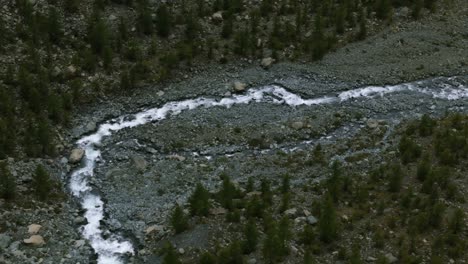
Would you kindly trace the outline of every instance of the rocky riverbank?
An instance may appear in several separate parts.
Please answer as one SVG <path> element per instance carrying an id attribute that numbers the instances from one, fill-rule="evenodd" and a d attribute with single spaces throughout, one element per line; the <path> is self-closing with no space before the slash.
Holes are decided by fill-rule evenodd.
<path id="1" fill-rule="evenodd" d="M 155 263 L 157 258 L 155 252 L 160 246 L 159 241 L 173 236 L 166 220 L 175 203 L 184 204 L 195 184 L 201 181 L 212 190 L 216 190 L 220 183 L 219 174 L 228 171 L 231 177 L 241 184 L 246 181 L 246 176 L 259 177 L 267 176 L 276 181 L 291 168 L 283 166 L 288 161 L 279 150 L 297 147 L 297 142 L 311 141 L 333 146 L 326 153 L 341 153 L 340 146 L 355 135 L 361 135 L 362 144 L 375 143 L 371 138 L 380 138 L 399 121 L 413 118 L 425 113 L 441 116 L 446 110 L 466 111 L 466 101 L 453 102 L 409 93 L 402 93 L 374 100 L 358 100 L 336 105 L 291 108 L 287 106 L 263 104 L 236 106 L 230 109 L 199 109 L 185 113 L 157 124 L 150 124 L 131 130 L 125 130 L 106 140 L 102 145 L 104 163 L 98 167 L 94 187 L 100 191 L 106 203 L 107 218 L 103 223 L 112 231 L 119 232 L 134 242 L 139 252 L 133 262 Z M 265 69 L 260 66 L 260 61 L 251 63 L 244 61 L 220 66 L 201 65 L 165 84 L 144 88 L 127 97 L 103 98 L 99 104 L 83 106 L 73 121 L 73 130 L 62 131 L 64 150 L 61 157 L 50 161 L 37 161 L 48 165 L 55 179 L 67 182 L 66 174 L 71 170 L 66 159 L 77 138 L 96 129 L 98 124 L 110 118 L 152 107 L 171 101 L 202 96 L 221 98 L 235 93 L 234 82 L 244 83 L 247 89 L 275 83 L 307 98 L 313 98 L 367 85 L 393 84 L 429 78 L 435 76 L 466 76 L 468 72 L 468 13 L 465 1 L 458 1 L 459 7 L 454 13 L 430 15 L 421 20 L 397 25 L 362 42 L 350 44 L 327 56 L 319 63 L 279 63 Z M 94 259 L 93 252 L 79 234 L 79 228 L 83 223 L 82 212 L 74 201 L 68 198 L 54 204 L 11 208 L 2 204 L 0 237 L 0 262 L 13 263 L 62 263 L 88 263 Z M 210 247 L 209 236 L 220 231 L 209 225 L 200 225 L 189 233 L 171 239 L 181 248 L 190 248 L 197 243 L 201 249 Z M 321 176 L 320 168 L 300 169 L 296 167 L 292 181 L 298 186 Z M 36 161 L 29 164 L 11 160 L 9 164 L 13 171 L 22 175 L 26 183 Z M 23 242 L 34 234 L 27 232 L 30 224 L 38 224 L 43 227 L 36 233 L 45 239 L 45 245 L 32 246 Z"/>

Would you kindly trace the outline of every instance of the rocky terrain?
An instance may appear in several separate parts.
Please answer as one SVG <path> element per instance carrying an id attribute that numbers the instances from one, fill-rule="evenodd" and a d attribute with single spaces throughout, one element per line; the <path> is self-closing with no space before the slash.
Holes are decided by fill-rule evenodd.
<path id="1" fill-rule="evenodd" d="M 131 263 L 158 263 L 162 260 L 159 251 L 167 239 L 177 248 L 178 253 L 187 263 L 196 262 L 201 252 L 226 246 L 239 237 L 239 224 L 224 222 L 227 212 L 213 197 L 214 207 L 209 218 L 197 217 L 190 219 L 191 229 L 175 236 L 168 219 L 176 203 L 187 207 L 187 200 L 197 183 L 201 181 L 211 193 L 217 192 L 222 184 L 221 175 L 226 173 L 240 189 L 246 189 L 249 178 L 270 180 L 274 188 L 279 186 L 285 173 L 290 174 L 293 197 L 287 209 L 279 214 L 291 217 L 294 234 L 299 233 L 304 222 L 314 222 L 313 202 L 322 195 L 320 182 L 331 174 L 329 166 L 333 160 L 342 161 L 346 172 L 362 172 L 364 180 L 377 165 L 395 157 L 402 130 L 408 120 L 419 119 L 424 113 L 439 118 L 447 112 L 466 112 L 466 100 L 451 101 L 411 92 L 402 92 L 382 97 L 356 99 L 337 104 L 294 107 L 261 103 L 222 108 L 198 109 L 186 112 L 157 123 L 151 123 L 132 129 L 125 129 L 104 140 L 101 147 L 103 162 L 96 167 L 96 175 L 91 184 L 104 200 L 106 215 L 103 226 L 111 232 L 120 234 L 134 244 L 137 254 L 126 259 Z M 96 130 L 99 124 L 111 118 L 162 105 L 167 102 L 202 96 L 216 98 L 228 97 L 247 89 L 276 84 L 305 98 L 315 98 L 370 85 L 394 84 L 429 79 L 428 88 L 439 87 L 447 80 L 431 79 L 440 76 L 458 76 L 456 81 L 466 87 L 468 80 L 468 13 L 465 1 L 454 1 L 456 8 L 426 16 L 417 21 L 397 23 L 364 41 L 349 44 L 326 56 L 319 62 L 283 62 L 263 68 L 260 60 L 233 61 L 225 65 L 200 64 L 191 66 L 187 72 L 175 73 L 174 79 L 157 85 L 150 85 L 132 92 L 131 96 L 103 96 L 95 103 L 78 107 L 71 123 L 73 128 L 60 130 L 62 150 L 56 158 L 25 161 L 8 158 L 8 166 L 16 178 L 19 190 L 24 196 L 16 206 L 0 199 L 0 263 L 89 263 L 97 259 L 87 241 L 81 237 L 80 228 L 86 222 L 79 204 L 67 191 L 68 177 L 75 164 L 69 164 L 70 154 L 77 139 Z M 44 164 L 54 180 L 63 184 L 57 188 L 58 198 L 48 202 L 38 202 L 27 192 L 36 164 Z M 363 223 L 354 231 L 344 232 L 342 241 L 318 256 L 317 263 L 333 263 L 340 260 L 341 248 L 349 252 L 356 236 L 361 242 L 370 239 Z M 389 262 L 402 261 L 394 243 L 390 242 L 381 249 L 373 248 L 362 242 L 360 255 L 368 262 L 374 263 L 382 253 Z M 290 244 L 291 253 L 286 263 L 301 263 L 307 251 L 297 240 Z M 319 142 L 328 161 L 325 165 L 307 163 Z M 466 263 L 466 255 L 444 258 L 441 263 Z M 261 251 L 246 256 L 248 263 L 263 263 Z M 351 213 L 340 211 L 340 221 L 346 222 Z M 397 236 L 390 233 L 386 240 L 395 241 Z M 280 194 L 274 194 L 275 203 L 281 202 Z M 420 263 L 431 263 L 427 254 Z M 432 242 L 433 235 L 423 238 Z M 466 241 L 466 224 L 464 234 L 461 239 Z M 463 207 L 466 216 L 466 205 L 456 202 Z"/>

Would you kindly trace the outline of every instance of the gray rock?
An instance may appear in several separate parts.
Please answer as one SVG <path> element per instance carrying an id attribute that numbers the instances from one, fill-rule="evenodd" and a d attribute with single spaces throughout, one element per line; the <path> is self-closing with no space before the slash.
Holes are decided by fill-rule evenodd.
<path id="1" fill-rule="evenodd" d="M 314 216 L 308 216 L 306 219 L 307 223 L 311 225 L 315 225 L 318 221 Z"/>
<path id="2" fill-rule="evenodd" d="M 133 164 L 138 171 L 142 172 L 146 170 L 148 163 L 147 165 L 147 161 L 142 157 L 140 156 L 133 156 L 132 159 Z"/>
<path id="3" fill-rule="evenodd" d="M 287 210 L 283 213 L 288 216 L 293 216 L 297 214 L 297 210 L 296 208 L 292 208 Z"/>
<path id="4" fill-rule="evenodd" d="M 71 153 L 69 158 L 69 162 L 74 164 L 80 162 L 82 159 L 85 153 L 86 152 L 82 149 L 78 148 L 74 149 L 73 149 Z"/>
<path id="5" fill-rule="evenodd" d="M 42 246 L 46 243 L 45 242 L 42 236 L 38 235 L 32 235 L 30 238 L 26 239 L 23 240 L 24 243 L 27 244 L 35 246 Z"/>
<path id="6" fill-rule="evenodd" d="M 93 121 L 89 122 L 86 124 L 85 131 L 87 132 L 91 132 L 96 130 L 97 128 L 97 126 L 96 122 L 91 122 Z"/>
<path id="7" fill-rule="evenodd" d="M 270 67 L 271 67 L 271 66 L 275 61 L 276 60 L 270 57 L 266 57 L 268 58 L 263 58 L 261 62 L 261 66 L 266 69 Z"/>
<path id="8" fill-rule="evenodd" d="M 215 13 L 212 16 L 212 20 L 216 22 L 222 22 L 223 20 L 223 18 L 222 11 L 219 11 Z"/>
<path id="9" fill-rule="evenodd" d="M 250 258 L 252 259 L 249 259 L 247 263 L 250 264 L 256 264 L 257 262 L 258 261 L 254 258 Z"/>
<path id="10" fill-rule="evenodd" d="M 2 250 L 7 249 L 11 242 L 11 237 L 5 234 L 0 234 L 0 249 Z"/>
<path id="11" fill-rule="evenodd" d="M 368 128 L 373 129 L 377 128 L 379 124 L 377 120 L 371 119 L 369 119 L 366 124 Z"/>
<path id="12" fill-rule="evenodd" d="M 393 255 L 394 254 L 389 253 L 385 254 L 385 257 L 389 263 L 395 263 L 399 260 Z"/>
<path id="13" fill-rule="evenodd" d="M 66 157 L 62 157 L 60 161 L 61 164 L 67 164 L 68 163 L 68 159 Z"/>
<path id="14" fill-rule="evenodd" d="M 304 127 L 304 123 L 301 121 L 297 121 L 292 123 L 291 122 L 291 127 L 294 129 L 298 130 L 303 128 Z"/>
<path id="15" fill-rule="evenodd" d="M 234 82 L 233 87 L 236 92 L 241 92 L 245 91 L 245 90 L 247 86 L 246 84 L 239 81 L 235 81 L 237 82 Z"/>
<path id="16" fill-rule="evenodd" d="M 74 223 L 80 225 L 86 224 L 87 221 L 86 218 L 79 216 L 81 217 L 77 217 L 74 219 Z"/>
<path id="17" fill-rule="evenodd" d="M 76 240 L 74 244 L 75 249 L 76 248 L 80 248 L 84 246 L 86 242 L 84 241 L 86 240 Z"/>

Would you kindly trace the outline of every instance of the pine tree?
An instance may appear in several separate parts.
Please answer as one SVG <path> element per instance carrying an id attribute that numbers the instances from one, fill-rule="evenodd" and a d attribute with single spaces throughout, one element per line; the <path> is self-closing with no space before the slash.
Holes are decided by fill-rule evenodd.
<path id="1" fill-rule="evenodd" d="M 179 259 L 178 255 L 174 247 L 168 242 L 162 251 L 163 251 L 164 255 L 162 263 L 165 264 L 180 264 L 182 263 Z"/>
<path id="2" fill-rule="evenodd" d="M 172 215 L 171 216 L 171 224 L 176 233 L 177 234 L 178 234 L 188 229 L 189 225 L 188 226 L 188 221 L 187 217 L 180 206 L 178 204 L 173 211 Z"/>
<path id="3" fill-rule="evenodd" d="M 262 253 L 266 263 L 276 263 L 280 257 L 279 255 L 281 244 L 280 238 L 279 237 L 277 233 L 277 227 L 275 222 L 273 222 L 271 227 L 267 230 L 265 239 L 264 240 Z"/>
<path id="4" fill-rule="evenodd" d="M 245 254 L 249 254 L 255 251 L 257 247 L 258 239 L 258 233 L 256 225 L 254 220 L 250 219 L 246 225 L 244 229 L 244 235 L 245 239 L 242 244 L 243 253 Z"/>
<path id="5" fill-rule="evenodd" d="M 44 200 L 48 198 L 50 193 L 52 189 L 52 185 L 49 174 L 48 173 L 42 165 L 38 165 L 36 168 L 35 173 L 33 176 L 33 187 L 34 185 L 35 192 L 39 199 Z"/>
<path id="6" fill-rule="evenodd" d="M 48 20 L 48 32 L 49 40 L 54 43 L 57 44 L 59 43 L 62 35 L 62 26 L 60 20 L 59 14 L 56 8 L 52 7 L 49 9 Z"/>
<path id="7" fill-rule="evenodd" d="M 64 8 L 66 12 L 70 13 L 74 13 L 78 12 L 79 8 L 79 0 L 64 0 Z"/>
<path id="8" fill-rule="evenodd" d="M 267 179 L 262 179 L 261 184 L 261 189 L 263 206 L 266 207 L 271 206 L 273 202 L 273 194 L 271 190 L 270 183 Z"/>
<path id="9" fill-rule="evenodd" d="M 390 176 L 389 183 L 389 191 L 392 192 L 399 192 L 401 188 L 402 184 L 403 177 L 403 173 L 401 167 L 402 166 L 398 163 L 396 164 L 394 164 L 391 168 L 389 178 Z"/>
<path id="10" fill-rule="evenodd" d="M 378 0 L 376 9 L 378 18 L 384 20 L 391 19 L 392 12 L 392 8 L 390 0 Z"/>
<path id="11" fill-rule="evenodd" d="M 337 219 L 332 197 L 327 193 L 324 200 L 319 221 L 319 235 L 321 240 L 326 243 L 329 243 L 336 239 L 338 235 L 338 226 Z"/>
<path id="12" fill-rule="evenodd" d="M 420 17 L 421 12 L 424 4 L 423 0 L 415 0 L 412 11 L 412 15 L 414 19 L 419 19 Z"/>
<path id="13" fill-rule="evenodd" d="M 167 7 L 166 4 L 161 4 L 157 10 L 156 15 L 156 24 L 158 35 L 162 37 L 168 37 L 170 35 L 172 19 Z"/>
<path id="14" fill-rule="evenodd" d="M 15 198 L 16 194 L 16 184 L 15 179 L 9 170 L 6 163 L 1 161 L 0 166 L 0 198 L 2 198 L 6 200 L 11 200 Z"/>
<path id="15" fill-rule="evenodd" d="M 149 35 L 153 33 L 153 22 L 151 14 L 151 10 L 149 7 L 148 1 L 146 0 L 141 0 L 139 1 L 138 10 L 137 25 L 139 32 L 140 32 L 146 35 Z"/>
<path id="16" fill-rule="evenodd" d="M 322 59 L 326 52 L 327 46 L 326 39 L 324 33 L 324 27 L 321 16 L 317 15 L 316 17 L 314 30 L 312 35 L 313 51 L 312 56 L 314 60 L 318 60 Z"/>
<path id="17" fill-rule="evenodd" d="M 236 198 L 238 192 L 236 188 L 232 182 L 231 181 L 228 175 L 223 175 L 221 176 L 223 181 L 221 189 L 218 194 L 219 199 L 222 206 L 230 210 L 234 209 L 233 199 Z"/>
<path id="18" fill-rule="evenodd" d="M 190 198 L 189 197 L 190 211 L 192 215 L 207 216 L 209 213 L 210 206 L 209 197 L 209 193 L 204 187 L 201 183 L 198 183 L 194 192 Z"/>
<path id="19" fill-rule="evenodd" d="M 206 252 L 202 254 L 198 263 L 201 264 L 217 264 L 217 260 L 216 256 L 210 253 L 210 252 Z"/>
<path id="20" fill-rule="evenodd" d="M 339 8 L 338 9 L 336 15 L 335 29 L 337 34 L 343 34 L 345 29 L 345 23 L 346 11 L 344 6 L 343 5 Z"/>
<path id="21" fill-rule="evenodd" d="M 50 155 L 54 155 L 53 142 L 50 131 L 50 125 L 48 119 L 44 117 L 40 117 L 38 121 L 36 136 L 37 141 L 40 146 L 41 151 L 39 152 L 42 154 Z"/>
<path id="22" fill-rule="evenodd" d="M 367 36 L 367 27 L 366 23 L 367 21 L 365 13 L 364 8 L 361 7 L 359 11 L 359 30 L 357 38 L 359 40 L 364 40 Z"/>

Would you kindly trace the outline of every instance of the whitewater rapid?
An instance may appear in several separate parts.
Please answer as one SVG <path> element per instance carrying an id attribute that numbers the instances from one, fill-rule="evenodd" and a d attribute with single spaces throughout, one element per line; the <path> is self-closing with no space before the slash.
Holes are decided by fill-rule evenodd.
<path id="1" fill-rule="evenodd" d="M 309 99 L 305 99 L 279 86 L 273 85 L 248 90 L 245 94 L 239 94 L 219 99 L 201 97 L 187 100 L 169 102 L 160 107 L 145 110 L 135 114 L 121 116 L 101 124 L 94 134 L 85 136 L 77 141 L 77 147 L 84 149 L 85 153 L 81 167 L 73 171 L 70 177 L 70 188 L 73 195 L 79 199 L 84 210 L 87 223 L 81 229 L 83 237 L 88 240 L 98 257 L 98 264 L 116 264 L 124 262 L 124 257 L 135 254 L 132 244 L 120 236 L 103 229 L 100 222 L 104 217 L 104 204 L 100 196 L 94 192 L 89 182 L 90 178 L 94 177 L 94 169 L 101 158 L 101 152 L 99 148 L 103 139 L 122 129 L 136 127 L 151 122 L 156 122 L 185 111 L 201 107 L 224 107 L 229 108 L 234 105 L 256 103 L 284 104 L 294 107 L 338 103 L 360 98 L 371 98 L 397 92 L 409 92 L 425 94 L 434 98 L 450 100 L 456 100 L 468 98 L 468 87 L 457 80 L 457 76 L 449 78 L 439 78 L 423 81 L 390 86 L 370 86 L 347 91 L 332 95 Z"/>

